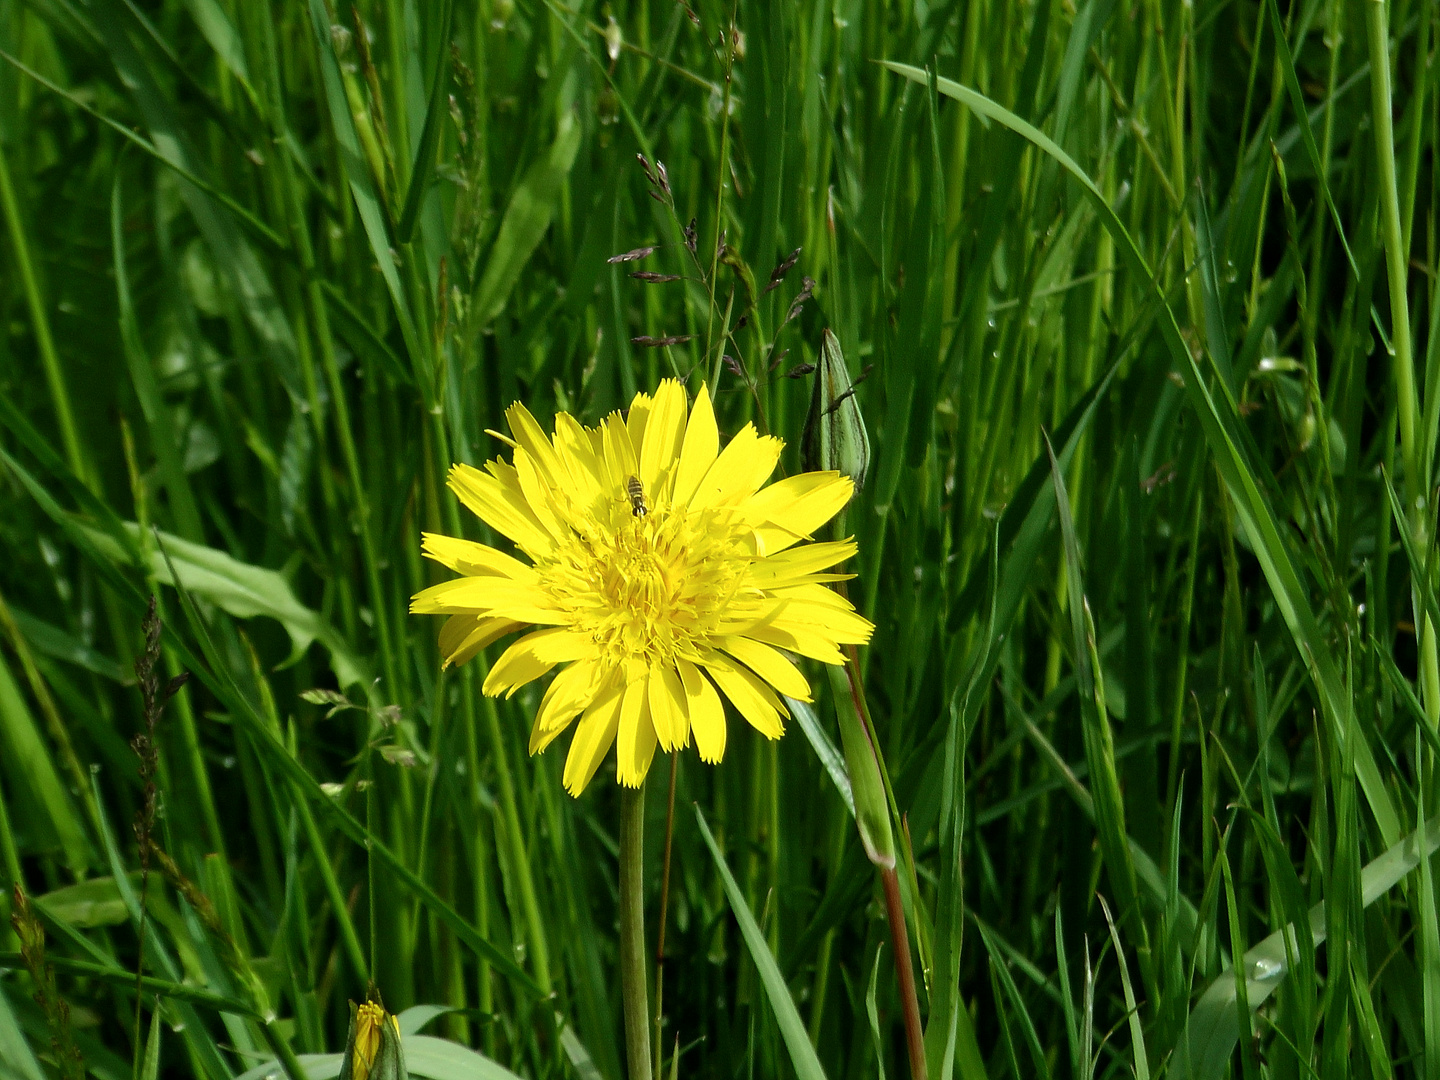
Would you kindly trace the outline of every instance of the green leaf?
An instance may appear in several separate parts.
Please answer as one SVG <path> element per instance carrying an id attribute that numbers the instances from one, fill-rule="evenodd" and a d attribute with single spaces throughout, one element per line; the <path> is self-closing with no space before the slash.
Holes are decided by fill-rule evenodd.
<path id="1" fill-rule="evenodd" d="M 248 88 L 250 77 L 245 56 L 244 45 L 228 15 L 216 0 L 183 0 L 196 24 L 207 41 L 236 78 Z"/>
<path id="2" fill-rule="evenodd" d="M 802 435 L 802 452 L 805 469 L 813 471 L 835 470 L 851 478 L 857 491 L 863 487 L 870 462 L 870 448 L 868 435 L 850 373 L 836 336 L 827 327 L 823 332 L 810 403 Z"/>
<path id="3" fill-rule="evenodd" d="M 850 779 L 841 750 L 837 749 L 821 725 L 819 718 L 811 704 L 787 697 L 783 700 L 793 715 L 851 815 L 855 814 L 854 798 Z"/>
<path id="4" fill-rule="evenodd" d="M 2 986 L 0 986 L 0 1064 L 6 1073 L 21 1080 L 48 1080 L 20 1026 Z"/>
<path id="5" fill-rule="evenodd" d="M 878 867 L 893 868 L 897 862 L 888 802 L 879 761 L 857 704 L 846 667 L 827 664 L 826 670 L 836 711 L 853 800 L 857 827 L 868 858 Z"/>
<path id="6" fill-rule="evenodd" d="M 1219 1080 L 1223 1075 L 1239 1039 L 1236 975 L 1229 969 L 1215 978 L 1191 1011 L 1184 1034 L 1172 1057 L 1168 1075 L 1176 1080 Z M 1430 819 L 1424 827 L 1398 841 L 1365 867 L 1361 875 L 1362 903 L 1367 908 L 1418 867 L 1422 859 L 1440 850 L 1440 814 Z M 1241 962 L 1250 1010 L 1258 1009 L 1279 986 L 1288 972 L 1285 936 L 1298 933 L 1294 923 L 1288 923 L 1246 952 Z M 1327 935 L 1323 901 L 1309 908 L 1307 929 L 1315 945 L 1323 944 Z"/>
<path id="7" fill-rule="evenodd" d="M 11 613 L 21 634 L 36 653 L 77 666 L 118 683 L 127 685 L 134 682 L 134 676 L 113 659 L 100 653 L 66 631 L 11 605 Z"/>
<path id="8" fill-rule="evenodd" d="M 77 929 L 88 929 L 100 926 L 121 925 L 128 920 L 128 911 L 113 877 L 106 876 L 92 878 L 53 890 L 36 899 L 42 902 L 46 916 L 62 919 Z M 132 874 L 131 888 L 138 886 L 139 874 Z M 149 888 L 156 889 L 159 878 L 154 878 Z"/>
<path id="9" fill-rule="evenodd" d="M 1025 1005 L 1024 1000 L 1012 977 L 1005 957 L 997 945 L 989 928 L 982 923 L 976 923 L 991 961 L 991 970 L 1013 1011 L 1018 1015 L 1022 1034 L 1031 1057 L 1032 1067 L 1031 1076 L 1048 1080 L 1050 1073 L 1044 1050 L 1033 1022 Z"/>
<path id="10" fill-rule="evenodd" d="M 776 1018 L 778 1026 L 799 1080 L 823 1080 L 825 1075 L 781 972 L 765 941 L 764 937 L 709 828 L 703 813 L 697 803 L 695 811 L 702 837 L 714 860 L 721 877 L 726 895 Z"/>
<path id="11" fill-rule="evenodd" d="M 439 25 L 442 31 L 436 35 L 437 47 L 431 87 L 428 95 L 425 118 L 397 230 L 397 236 L 401 243 L 409 243 L 425 196 L 430 189 L 436 170 L 437 149 L 442 126 L 448 118 L 447 97 L 450 26 L 454 0 L 443 0 Z"/>
<path id="12" fill-rule="evenodd" d="M 429 1078 L 433 1080 L 520 1080 L 517 1075 L 486 1056 L 450 1041 L 423 1035 L 403 1035 L 402 1040 L 407 1070 L 411 1076 Z M 336 1080 L 340 1076 L 343 1054 L 303 1054 L 297 1056 L 309 1080 Z M 279 1075 L 277 1063 L 272 1060 L 245 1071 L 237 1080 L 262 1080 Z"/>
<path id="13" fill-rule="evenodd" d="M 582 130 L 575 118 L 568 112 L 561 117 L 556 138 L 548 152 L 531 164 L 510 198 L 478 286 L 474 302 L 474 317 L 481 326 L 493 320 L 502 310 L 524 267 L 548 230 L 562 186 L 572 167 L 581 141 Z"/>
<path id="14" fill-rule="evenodd" d="M 269 617 L 281 622 L 292 640 L 291 662 L 297 659 L 317 640 L 330 652 L 332 666 L 341 686 L 371 685 L 367 666 L 319 613 L 302 605 L 281 573 L 244 563 L 224 552 L 159 531 L 159 548 L 150 552 L 144 570 L 161 583 L 175 585 L 173 569 L 187 590 L 238 618 Z M 95 548 L 121 564 L 131 562 L 127 554 L 110 536 L 77 522 L 88 534 Z M 127 522 L 123 526 L 136 545 L 142 540 L 138 524 Z"/>
<path id="15" fill-rule="evenodd" d="M 91 848 L 80 818 L 54 764 L 48 745 L 4 657 L 0 653 L 0 739 L 6 770 L 6 783 L 12 801 L 19 790 L 28 797 L 11 803 L 11 814 L 30 817 L 45 830 L 41 835 L 58 842 L 68 867 L 80 878 L 90 864 Z"/>
<path id="16" fill-rule="evenodd" d="M 161 1037 L 161 1011 L 157 1008 L 151 1013 L 151 1021 L 144 1054 L 139 1075 L 141 1080 L 157 1080 L 159 1072 Z"/>
<path id="17" fill-rule="evenodd" d="M 1325 168 L 1311 128 L 1303 91 L 1296 73 L 1294 62 L 1276 0 L 1266 0 L 1275 39 L 1278 65 L 1283 76 L 1304 147 L 1324 198 L 1352 274 L 1358 279 L 1359 272 L 1345 235 L 1344 225 L 1331 193 Z"/>

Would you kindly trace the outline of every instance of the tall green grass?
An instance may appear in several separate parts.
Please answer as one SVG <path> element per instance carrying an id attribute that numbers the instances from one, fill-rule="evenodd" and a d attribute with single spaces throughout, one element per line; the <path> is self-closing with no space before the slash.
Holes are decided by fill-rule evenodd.
<path id="1" fill-rule="evenodd" d="M 478 694 L 487 659 L 441 672 L 432 620 L 407 615 L 407 597 L 445 574 L 419 557 L 421 529 L 493 540 L 444 490 L 447 465 L 493 457 L 506 405 L 595 421 L 671 374 L 712 386 L 723 431 L 753 420 L 788 440 L 782 469 L 796 472 L 812 362 L 828 327 L 849 359 L 873 445 L 871 473 L 846 519 L 861 545 L 849 594 L 878 627 L 860 662 L 889 782 L 930 1077 L 1440 1077 L 1440 917 L 1435 882 L 1439 692 L 1435 453 L 1440 420 L 1438 7 L 1429 0 L 1008 0 L 569 4 L 553 1 L 0 0 L 0 877 L 25 893 L 0 961 L 0 1075 L 236 1077 L 255 1067 L 334 1076 L 350 1010 L 371 984 L 401 1016 L 412 1073 L 429 1076 L 621 1077 L 614 783 L 602 776 L 579 801 L 563 794 L 558 753 L 525 756 L 536 689 L 496 702 Z M 909 1070 L 881 891 L 857 836 L 828 679 L 809 670 L 817 698 L 773 745 L 735 721 L 721 767 L 679 755 L 672 815 L 663 760 L 648 785 L 648 930 L 655 941 L 667 820 L 673 828 L 659 1057 L 676 1076 L 898 1076 Z M 134 663 L 150 655 L 161 679 L 192 673 L 154 724 L 154 820 L 132 738 L 149 727 Z M 165 630 L 149 654 L 141 624 L 152 592 Z"/>

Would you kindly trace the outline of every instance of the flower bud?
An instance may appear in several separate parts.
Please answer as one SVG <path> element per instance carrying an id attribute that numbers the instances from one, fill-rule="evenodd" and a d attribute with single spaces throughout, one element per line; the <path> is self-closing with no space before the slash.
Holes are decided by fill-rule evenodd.
<path id="1" fill-rule="evenodd" d="M 824 332 L 816 370 L 811 400 L 802 438 L 802 456 L 805 469 L 811 471 L 835 470 L 852 478 L 857 492 L 863 484 L 870 459 L 868 436 L 848 369 L 835 335 L 827 328 Z"/>
<path id="2" fill-rule="evenodd" d="M 408 1080 L 397 1019 L 386 1011 L 379 1003 L 368 1001 L 358 1006 L 352 1000 L 350 1004 L 351 1018 L 348 1037 L 338 1080 Z"/>

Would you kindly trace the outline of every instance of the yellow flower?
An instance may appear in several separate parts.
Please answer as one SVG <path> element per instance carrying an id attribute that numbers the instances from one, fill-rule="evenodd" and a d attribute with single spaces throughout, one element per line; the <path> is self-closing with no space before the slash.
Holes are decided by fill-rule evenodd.
<path id="1" fill-rule="evenodd" d="M 478 543 L 425 533 L 424 553 L 464 576 L 417 593 L 411 611 L 449 614 L 438 641 L 446 664 L 461 663 L 504 635 L 533 626 L 496 661 L 482 688 L 487 695 L 508 694 L 564 664 L 543 696 L 530 738 L 531 753 L 540 751 L 580 716 L 563 774 L 566 789 L 578 796 L 618 737 L 617 780 L 630 788 L 642 783 L 657 745 L 667 751 L 687 746 L 692 732 L 702 760 L 720 762 L 727 742 L 722 693 L 754 728 L 771 739 L 780 737 L 787 712 L 779 695 L 810 701 L 809 684 L 783 650 L 832 664 L 844 661 L 837 645 L 866 643 L 874 627 L 824 583 L 850 576 L 824 572 L 856 552 L 854 541 L 799 544 L 847 504 L 853 483 L 835 471 L 795 475 L 761 489 L 777 464 L 783 443 L 746 425 L 722 450 L 710 399 L 703 385 L 687 420 L 686 394 L 678 381 L 666 380 L 652 397 L 637 394 L 627 416 L 611 413 L 597 429 L 585 428 L 567 414 L 557 414 L 553 441 L 518 402 L 507 413 L 514 461 L 452 467 L 448 484 L 468 509 L 517 545 L 529 564 Z"/>

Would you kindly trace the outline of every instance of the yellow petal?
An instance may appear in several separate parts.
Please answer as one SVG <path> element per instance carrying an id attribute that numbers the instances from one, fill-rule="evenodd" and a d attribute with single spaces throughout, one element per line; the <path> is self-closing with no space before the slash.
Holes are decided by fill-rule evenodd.
<path id="1" fill-rule="evenodd" d="M 850 478 L 833 471 L 803 473 L 783 479 L 759 491 L 746 502 L 743 512 L 757 524 L 766 553 L 778 552 L 813 534 L 815 530 L 835 516 L 851 499 L 854 486 Z"/>
<path id="2" fill-rule="evenodd" d="M 509 619 L 471 615 L 452 615 L 443 625 L 439 635 L 439 649 L 446 667 L 465 663 L 485 647 L 504 636 L 526 625 Z"/>
<path id="3" fill-rule="evenodd" d="M 801 602 L 852 614 L 856 610 L 849 601 L 834 590 L 812 582 L 803 582 L 798 584 L 777 586 L 766 590 L 767 594 L 773 598 Z"/>
<path id="4" fill-rule="evenodd" d="M 563 778 L 564 787 L 573 796 L 578 796 L 593 777 L 601 761 L 615 740 L 618 730 L 624 687 L 617 684 L 604 692 L 588 707 L 576 729 L 567 757 Z"/>
<path id="5" fill-rule="evenodd" d="M 539 659 L 534 650 L 537 634 L 532 633 L 512 643 L 496 662 L 487 675 L 482 686 L 482 692 L 488 696 L 498 696 L 503 693 L 510 696 L 520 687 L 543 676 L 555 666 L 555 662 Z"/>
<path id="6" fill-rule="evenodd" d="M 449 476 L 449 485 L 465 506 L 494 529 L 512 540 L 534 559 L 552 553 L 555 542 L 535 518 L 525 501 L 517 483 L 513 491 L 493 475 L 463 464 L 453 466 Z"/>
<path id="7" fill-rule="evenodd" d="M 678 380 L 669 379 L 661 382 L 651 406 L 649 416 L 645 426 L 643 441 L 640 445 L 639 476 L 646 492 L 657 492 L 659 480 L 674 464 L 681 449 L 687 410 L 685 392 Z"/>
<path id="8" fill-rule="evenodd" d="M 758 560 L 751 565 L 751 577 L 755 584 L 766 589 L 773 589 L 795 584 L 803 584 L 807 576 L 834 565 L 855 554 L 857 547 L 853 539 L 838 542 L 812 543 Z"/>
<path id="9" fill-rule="evenodd" d="M 579 508 L 591 509 L 601 494 L 603 475 L 603 462 L 594 450 L 588 432 L 567 413 L 559 413 L 556 418 L 555 449 L 569 480 L 573 501 Z"/>
<path id="10" fill-rule="evenodd" d="M 638 460 L 639 451 L 643 444 L 644 432 L 649 419 L 653 403 L 649 394 L 637 393 L 626 413 L 625 424 Z"/>
<path id="11" fill-rule="evenodd" d="M 715 652 L 708 652 L 701 655 L 702 665 L 720 689 L 749 723 L 768 738 L 777 739 L 783 734 L 782 714 L 784 707 L 765 683 L 745 668 L 731 663 Z"/>
<path id="12" fill-rule="evenodd" d="M 728 654 L 748 667 L 763 680 L 782 694 L 800 701 L 811 701 L 809 684 L 793 663 L 772 647 L 752 638 L 735 636 L 723 638 L 718 641 L 719 646 Z"/>
<path id="13" fill-rule="evenodd" d="M 615 493 L 615 497 L 624 500 L 627 481 L 632 476 L 638 476 L 639 470 L 635 449 L 625 422 L 618 413 L 613 413 L 604 420 L 603 431 L 604 460 L 606 472 L 606 482 L 604 489 Z"/>
<path id="14" fill-rule="evenodd" d="M 622 786 L 636 788 L 640 786 L 648 770 L 657 742 L 656 734 L 650 711 L 648 696 L 648 676 L 627 684 L 622 700 L 617 743 L 617 780 Z"/>
<path id="15" fill-rule="evenodd" d="M 844 658 L 834 639 L 816 631 L 805 625 L 794 623 L 761 622 L 744 630 L 746 636 L 828 664 L 840 665 L 844 663 Z"/>
<path id="16" fill-rule="evenodd" d="M 718 693 L 708 678 L 694 664 L 679 658 L 677 668 L 685 691 L 690 724 L 701 759 L 708 763 L 717 763 L 722 759 L 726 744 L 726 723 L 723 704 Z"/>
<path id="17" fill-rule="evenodd" d="M 731 441 L 714 461 L 689 502 L 692 511 L 732 505 L 750 497 L 770 475 L 778 462 L 783 442 L 777 438 L 758 435 L 753 424 L 747 424 Z"/>
<path id="18" fill-rule="evenodd" d="M 869 641 L 874 629 L 873 625 L 854 611 L 798 600 L 789 600 L 771 621 L 770 625 L 794 632 L 820 634 L 838 644 L 863 644 Z M 810 655 L 797 648 L 804 655 Z M 748 636 L 760 636 L 752 633 Z"/>
<path id="19" fill-rule="evenodd" d="M 424 555 L 459 573 L 471 576 L 501 576 L 523 582 L 534 582 L 539 580 L 534 568 L 490 547 L 472 541 L 434 533 L 422 533 L 422 551 Z"/>
<path id="20" fill-rule="evenodd" d="M 506 419 L 515 437 L 515 443 L 527 453 L 535 462 L 537 469 L 552 488 L 562 487 L 564 471 L 553 445 L 538 423 L 522 403 L 516 402 L 506 412 Z"/>
<path id="21" fill-rule="evenodd" d="M 482 691 L 490 697 L 503 693 L 511 697 L 517 688 L 541 676 L 560 663 L 592 659 L 596 652 L 591 636 L 562 627 L 552 627 L 525 635 L 510 646 L 487 675 Z"/>
<path id="22" fill-rule="evenodd" d="M 492 621 L 480 616 L 467 614 L 463 615 L 453 615 L 447 618 L 439 633 L 438 644 L 442 656 L 450 654 L 485 622 Z"/>
<path id="23" fill-rule="evenodd" d="M 689 744 L 690 723 L 686 695 L 679 675 L 673 667 L 665 665 L 651 670 L 648 695 L 653 726 L 661 748 L 667 752 L 682 749 Z"/>
<path id="24" fill-rule="evenodd" d="M 568 524 L 562 522 L 557 513 L 559 502 L 554 488 L 542 474 L 534 458 L 522 449 L 517 448 L 513 455 L 518 484 L 530 511 L 553 538 L 561 542 L 568 538 L 570 531 Z"/>
<path id="25" fill-rule="evenodd" d="M 536 715 L 529 743 L 529 753 L 534 754 L 540 752 L 556 737 L 567 728 L 573 719 L 595 700 L 597 680 L 600 674 L 600 666 L 595 660 L 582 660 L 567 667 L 558 674 L 547 689 Z"/>
<path id="26" fill-rule="evenodd" d="M 486 434 L 502 442 L 513 449 L 519 444 L 511 437 L 499 431 L 489 428 L 484 429 Z"/>
<path id="27" fill-rule="evenodd" d="M 679 463 L 675 471 L 671 497 L 675 503 L 683 505 L 688 503 L 694 495 L 700 483 L 716 459 L 718 452 L 718 430 L 707 388 L 703 384 L 696 398 L 684 435 Z"/>
<path id="28" fill-rule="evenodd" d="M 551 596 L 537 585 L 517 583 L 505 578 L 493 577 L 463 577 L 431 586 L 412 597 L 411 612 L 422 614 L 468 614 L 500 616 L 522 622 L 543 625 L 560 625 L 570 622 L 571 616 L 555 609 Z"/>

